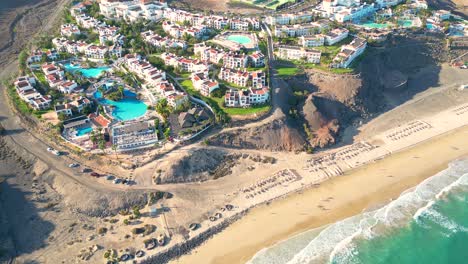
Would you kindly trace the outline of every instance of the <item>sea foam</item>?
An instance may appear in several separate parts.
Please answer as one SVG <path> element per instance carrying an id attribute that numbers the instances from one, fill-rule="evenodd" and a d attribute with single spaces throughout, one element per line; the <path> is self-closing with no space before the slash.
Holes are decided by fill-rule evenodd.
<path id="1" fill-rule="evenodd" d="M 467 232 L 467 228 L 459 225 L 439 213 L 432 208 L 436 201 L 443 198 L 454 189 L 460 186 L 468 186 L 468 160 L 451 162 L 448 168 L 425 180 L 415 187 L 403 193 L 399 197 L 380 209 L 351 217 L 330 225 L 322 230 L 318 235 L 310 236 L 302 236 L 301 244 L 307 245 L 298 250 L 297 245 L 294 252 L 289 252 L 290 259 L 279 262 L 271 262 L 275 251 L 286 250 L 279 244 L 263 250 L 254 256 L 248 263 L 252 264 L 267 263 L 284 263 L 293 264 L 316 263 L 353 263 L 353 257 L 356 253 L 356 241 L 363 239 L 370 239 L 390 231 L 393 228 L 408 224 L 412 220 L 417 220 L 423 216 L 431 219 L 450 232 L 462 231 Z M 281 244 L 286 245 L 287 241 Z M 309 240 L 306 244 L 304 240 Z"/>

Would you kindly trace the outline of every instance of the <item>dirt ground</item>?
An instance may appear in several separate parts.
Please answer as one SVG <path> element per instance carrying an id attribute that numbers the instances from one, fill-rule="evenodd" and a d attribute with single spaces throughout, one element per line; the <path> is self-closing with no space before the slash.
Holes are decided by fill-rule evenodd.
<path id="1" fill-rule="evenodd" d="M 266 10 L 252 5 L 245 4 L 239 1 L 223 0 L 207 0 L 203 1 L 195 0 L 184 0 L 180 1 L 173 1 L 169 3 L 176 7 L 179 7 L 190 10 L 196 10 L 204 12 L 211 12 L 223 14 L 227 13 L 244 14 L 258 14 Z"/>
<path id="2" fill-rule="evenodd" d="M 452 11 L 455 14 L 463 16 L 464 16 L 466 20 L 468 17 L 468 2 L 465 0 L 427 0 L 428 4 L 436 9 L 443 9 Z"/>

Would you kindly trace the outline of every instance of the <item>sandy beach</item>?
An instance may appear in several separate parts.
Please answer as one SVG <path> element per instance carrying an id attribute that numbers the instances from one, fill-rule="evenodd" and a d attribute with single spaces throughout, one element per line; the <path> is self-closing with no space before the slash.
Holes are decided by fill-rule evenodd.
<path id="1" fill-rule="evenodd" d="M 468 127 L 465 126 L 446 134 L 442 135 L 373 163 L 348 172 L 325 182 L 318 187 L 308 190 L 251 210 L 248 215 L 208 241 L 189 255 L 185 255 L 174 263 L 245 263 L 257 252 L 262 249 L 294 235 L 310 229 L 320 227 L 380 206 L 397 197 L 404 191 L 413 187 L 425 179 L 446 168 L 449 162 L 468 155 Z"/>

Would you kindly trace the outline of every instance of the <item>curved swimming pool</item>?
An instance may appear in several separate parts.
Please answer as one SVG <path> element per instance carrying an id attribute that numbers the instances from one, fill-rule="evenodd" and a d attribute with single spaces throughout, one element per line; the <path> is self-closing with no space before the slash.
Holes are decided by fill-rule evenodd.
<path id="1" fill-rule="evenodd" d="M 249 44 L 253 41 L 252 40 L 250 37 L 243 35 L 229 35 L 227 38 L 227 40 L 235 42 L 241 44 Z"/>
<path id="2" fill-rule="evenodd" d="M 83 68 L 79 65 L 73 65 L 69 63 L 68 63 L 64 65 L 65 69 L 66 70 L 70 72 L 74 72 L 78 71 L 81 72 L 84 77 L 89 78 L 97 78 L 103 74 L 105 72 L 110 70 L 112 68 L 107 66 L 106 66 L 91 68 Z"/>
<path id="3" fill-rule="evenodd" d="M 145 115 L 147 110 L 147 105 L 144 103 L 136 99 L 136 94 L 127 90 L 124 90 L 124 98 L 118 101 L 114 101 L 103 98 L 101 92 L 95 92 L 94 96 L 101 104 L 114 106 L 112 113 L 113 118 L 122 121 L 126 121 L 135 119 L 141 117 Z"/>

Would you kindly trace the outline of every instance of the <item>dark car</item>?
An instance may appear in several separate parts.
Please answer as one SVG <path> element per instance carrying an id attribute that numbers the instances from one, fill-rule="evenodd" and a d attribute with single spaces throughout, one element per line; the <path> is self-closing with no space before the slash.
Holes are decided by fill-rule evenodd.
<path id="1" fill-rule="evenodd" d="M 91 176 L 96 177 L 100 177 L 101 175 L 100 174 L 96 172 L 94 172 L 90 173 Z"/>
<path id="2" fill-rule="evenodd" d="M 83 173 L 87 173 L 92 172 L 92 170 L 88 168 L 83 168 L 81 172 Z"/>

